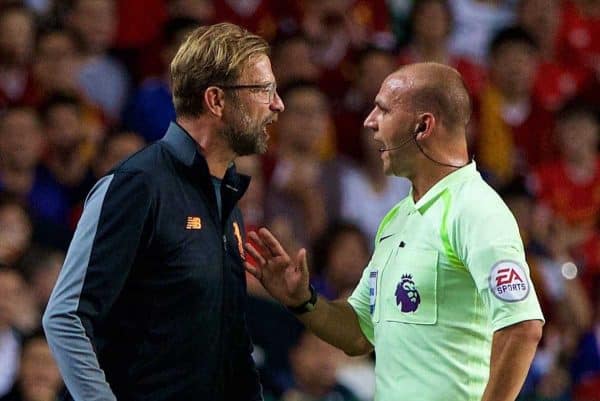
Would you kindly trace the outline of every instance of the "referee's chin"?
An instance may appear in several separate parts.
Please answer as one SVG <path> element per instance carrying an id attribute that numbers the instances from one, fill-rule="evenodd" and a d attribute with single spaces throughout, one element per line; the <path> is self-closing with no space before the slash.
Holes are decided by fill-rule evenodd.
<path id="1" fill-rule="evenodd" d="M 400 177 L 408 179 L 412 181 L 412 179 L 414 176 L 413 172 L 412 174 L 408 169 L 398 169 L 394 168 L 392 172 L 386 173 L 387 176 L 391 176 Z"/>
<path id="2" fill-rule="evenodd" d="M 390 157 L 383 160 L 384 173 L 388 176 L 393 176 L 402 177 L 406 178 L 410 180 L 415 177 L 415 172 L 414 159 L 412 159 L 412 155 L 404 155 L 400 159 L 399 157 L 395 158 Z"/>
<path id="3" fill-rule="evenodd" d="M 383 158 L 382 163 L 382 167 L 383 173 L 387 176 L 393 176 L 395 175 L 393 170 L 389 159 Z"/>

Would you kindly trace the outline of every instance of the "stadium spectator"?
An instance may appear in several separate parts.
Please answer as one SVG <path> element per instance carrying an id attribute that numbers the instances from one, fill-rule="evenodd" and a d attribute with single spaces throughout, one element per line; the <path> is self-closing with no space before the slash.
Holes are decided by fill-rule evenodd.
<path id="1" fill-rule="evenodd" d="M 110 56 L 108 51 L 112 45 L 117 26 L 115 3 L 111 0 L 74 0 L 66 18 L 68 25 L 80 38 L 82 60 L 77 80 L 80 87 L 90 101 L 101 108 L 112 123 L 118 122 L 129 92 L 129 74 L 123 65 L 116 59 Z"/>
<path id="2" fill-rule="evenodd" d="M 361 162 L 367 157 L 366 153 L 372 149 L 365 149 L 361 136 L 362 128 L 362 123 L 372 107 L 372 102 L 384 78 L 396 69 L 396 63 L 392 52 L 371 46 L 362 50 L 357 56 L 356 68 L 350 85 L 345 89 L 342 98 L 333 100 L 333 107 L 335 126 L 337 151 L 357 162 Z"/>
<path id="3" fill-rule="evenodd" d="M 15 328 L 15 319 L 14 312 L 17 307 L 18 297 L 24 283 L 24 281 L 19 272 L 2 264 L 0 267 L 0 293 L 3 295 L 0 298 L 0 398 L 10 391 L 18 373 L 21 348 L 20 340 Z"/>
<path id="4" fill-rule="evenodd" d="M 341 351 L 328 344 L 310 332 L 306 331 L 300 335 L 297 343 L 290 351 L 290 360 L 292 376 L 291 381 L 292 385 L 278 398 L 266 397 L 266 401 L 326 401 L 330 400 L 349 401 L 359 401 L 358 397 L 348 389 L 337 382 L 336 373 L 343 356 Z"/>
<path id="5" fill-rule="evenodd" d="M 78 188 L 79 196 L 74 197 L 75 203 L 71 211 L 70 216 L 69 228 L 74 230 L 83 210 L 83 205 L 86 195 L 93 186 L 95 182 L 108 173 L 116 165 L 144 147 L 145 145 L 143 138 L 136 134 L 131 132 L 118 132 L 105 138 L 100 146 L 95 159 L 92 163 L 91 170 L 86 174 L 85 179 Z"/>
<path id="6" fill-rule="evenodd" d="M 452 0 L 450 3 L 455 23 L 454 28 L 450 42 L 450 47 L 453 53 L 463 55 L 469 58 L 474 62 L 479 64 L 486 65 L 489 60 L 486 58 L 488 45 L 494 34 L 499 30 L 511 24 L 514 19 L 514 8 L 516 1 L 512 0 Z"/>
<path id="7" fill-rule="evenodd" d="M 598 74 L 600 70 L 600 3 L 595 0 L 564 0 L 562 3 L 563 22 L 559 36 L 560 56 L 564 61 L 574 65 L 583 65 L 590 69 L 592 73 Z"/>
<path id="8" fill-rule="evenodd" d="M 23 273 L 31 289 L 33 297 L 38 309 L 42 312 L 44 311 L 61 268 L 64 261 L 65 254 L 60 250 L 33 245 L 27 252 L 19 263 L 19 268 Z"/>
<path id="9" fill-rule="evenodd" d="M 580 105 L 574 104 L 561 111 L 557 118 L 556 135 L 560 156 L 557 160 L 541 166 L 535 171 L 535 190 L 540 202 L 548 207 L 572 229 L 594 229 L 600 217 L 600 155 L 597 150 L 600 138 L 600 126 L 594 113 L 589 109 Z"/>
<path id="10" fill-rule="evenodd" d="M 4 192 L 16 196 L 28 205 L 34 218 L 50 221 L 55 224 L 64 224 L 68 221 L 69 205 L 68 195 L 62 187 L 58 186 L 45 170 L 40 167 L 44 141 L 41 124 L 36 111 L 30 108 L 17 107 L 8 109 L 0 118 L 0 178 L 0 189 Z"/>
<path id="11" fill-rule="evenodd" d="M 170 20 L 164 25 L 164 33 L 165 45 L 160 54 L 160 59 L 162 69 L 160 75 L 146 78 L 139 86 L 130 100 L 123 114 L 122 120 L 125 128 L 138 133 L 149 143 L 162 138 L 169 124 L 175 117 L 175 111 L 173 103 L 169 78 L 169 64 L 180 45 L 191 31 L 198 26 L 198 21 L 190 18 L 177 17 Z"/>
<path id="12" fill-rule="evenodd" d="M 316 85 L 304 82 L 298 82 L 283 89 L 282 96 L 286 102 L 286 111 L 280 116 L 276 126 L 277 132 L 278 146 L 275 159 L 271 161 L 271 170 L 267 171 L 268 189 L 265 208 L 267 223 L 284 216 L 291 224 L 291 231 L 301 244 L 307 245 L 324 230 L 329 220 L 334 219 L 338 213 L 339 197 L 339 174 L 344 165 L 335 158 L 326 161 L 322 160 L 320 149 L 331 135 L 327 132 L 331 127 L 331 117 L 327 98 Z"/>
<path id="13" fill-rule="evenodd" d="M 318 293 L 329 299 L 335 299 L 341 297 L 348 296 L 358 283 L 365 265 L 367 264 L 370 250 L 368 240 L 358 226 L 342 221 L 335 221 L 327 227 L 325 231 L 313 242 L 313 250 L 314 266 L 319 269 L 313 273 L 312 282 Z"/>
<path id="14" fill-rule="evenodd" d="M 414 3 L 408 22 L 410 31 L 410 40 L 408 44 L 400 53 L 399 60 L 401 65 L 413 63 L 430 61 L 450 65 L 460 72 L 471 95 L 477 98 L 485 82 L 485 69 L 466 57 L 452 53 L 449 47 L 449 40 L 454 28 L 454 23 L 450 1 L 444 0 L 422 0 Z"/>
<path id="15" fill-rule="evenodd" d="M 11 392 L 4 397 L 0 397 L 0 401 L 55 401 L 57 398 L 62 387 L 62 380 L 58 368 L 49 348 L 43 332 L 40 330 L 26 337 L 23 343 L 19 371 L 16 382 Z"/>
<path id="16" fill-rule="evenodd" d="M 215 12 L 215 18 L 220 21 L 226 21 L 240 25 L 251 31 L 256 33 L 270 41 L 274 39 L 279 32 L 288 32 L 297 28 L 298 2 L 287 0 L 259 0 L 249 1 L 224 0 L 220 1 L 213 1 Z"/>
<path id="17" fill-rule="evenodd" d="M 43 31 L 38 35 L 33 69 L 36 90 L 35 105 L 38 106 L 44 102 L 48 94 L 56 92 L 73 93 L 78 93 L 78 84 L 76 78 L 78 72 L 79 56 L 76 37 L 69 31 L 61 29 Z"/>
<path id="18" fill-rule="evenodd" d="M 87 101 L 78 86 L 77 77 L 79 73 L 80 56 L 77 45 L 77 40 L 72 32 L 62 29 L 44 31 L 39 34 L 36 49 L 36 56 L 34 61 L 33 70 L 35 85 L 35 93 L 33 97 L 33 105 L 39 108 L 47 102 L 50 95 L 58 93 L 66 94 L 79 99 L 83 124 L 82 128 L 89 137 L 92 142 L 97 142 L 104 137 L 106 128 L 106 119 L 100 108 Z"/>
<path id="19" fill-rule="evenodd" d="M 0 199 L 0 265 L 15 265 L 30 247 L 33 234 L 33 225 L 30 217 L 23 205 L 15 198 L 4 193 Z"/>
<path id="20" fill-rule="evenodd" d="M 364 158 L 357 168 L 347 170 L 340 178 L 340 216 L 358 225 L 365 234 L 369 242 L 369 249 L 372 249 L 379 222 L 392 207 L 408 195 L 410 188 L 410 181 L 400 177 L 389 177 L 384 174 L 381 168 L 381 144 L 374 140 L 371 133 L 364 128 L 359 139 L 364 151 Z"/>
<path id="21" fill-rule="evenodd" d="M 167 3 L 168 14 L 171 19 L 181 18 L 192 19 L 205 24 L 215 23 L 215 6 L 213 0 L 172 0 Z"/>
<path id="22" fill-rule="evenodd" d="M 0 111 L 10 105 L 22 105 L 27 103 L 33 92 L 34 87 L 30 69 L 34 49 L 36 28 L 33 14 L 25 8 L 17 5 L 0 8 Z"/>
<path id="23" fill-rule="evenodd" d="M 321 88 L 332 100 L 341 97 L 352 78 L 353 70 L 353 58 L 356 51 L 366 44 L 367 32 L 365 28 L 360 26 L 352 17 L 351 10 L 352 2 L 348 0 L 332 0 L 328 1 L 312 0 L 303 1 L 301 23 L 301 31 L 308 39 L 311 44 L 311 51 L 313 59 L 320 69 L 322 76 L 320 83 Z"/>
<path id="24" fill-rule="evenodd" d="M 85 129 L 83 104 L 77 97 L 62 93 L 56 93 L 50 95 L 42 107 L 42 117 L 46 141 L 45 153 L 42 163 L 48 174 L 57 184 L 68 191 L 71 205 L 82 195 L 80 187 L 84 184 L 86 177 L 90 172 L 90 166 L 98 147 L 97 138 L 92 138 L 86 133 Z"/>
<path id="25" fill-rule="evenodd" d="M 575 400 L 580 401 L 595 401 L 600 393 L 600 292 L 596 292 L 596 302 L 595 306 L 596 310 L 595 318 L 593 324 L 587 332 L 582 336 L 577 348 L 577 352 L 573 361 L 572 372 L 575 385 Z"/>
<path id="26" fill-rule="evenodd" d="M 314 60 L 311 51 L 311 46 L 307 38 L 300 34 L 283 37 L 273 44 L 273 66 L 274 72 L 278 78 L 278 84 L 282 89 L 295 81 L 308 81 L 317 82 L 320 77 L 320 71 Z M 293 59 L 293 63 L 289 62 Z"/>
<path id="27" fill-rule="evenodd" d="M 95 178 L 98 179 L 108 173 L 110 169 L 116 166 L 117 164 L 141 149 L 145 146 L 144 140 L 137 134 L 130 132 L 121 132 L 110 136 L 104 142 L 94 164 L 94 170 Z"/>
<path id="28" fill-rule="evenodd" d="M 476 140 L 476 155 L 479 165 L 488 176 L 488 180 L 496 187 L 501 187 L 520 175 L 527 174 L 530 168 L 552 159 L 556 154 L 555 147 L 552 138 L 553 116 L 539 105 L 533 97 L 533 86 L 538 62 L 537 47 L 531 36 L 520 27 L 509 27 L 498 32 L 490 44 L 490 61 L 489 82 L 482 91 L 477 111 L 478 127 Z"/>

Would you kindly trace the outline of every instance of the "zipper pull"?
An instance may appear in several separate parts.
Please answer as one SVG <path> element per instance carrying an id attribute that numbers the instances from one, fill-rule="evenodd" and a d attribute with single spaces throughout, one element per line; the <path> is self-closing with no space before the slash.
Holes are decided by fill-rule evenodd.
<path id="1" fill-rule="evenodd" d="M 227 239 L 225 235 L 224 234 L 222 238 L 223 240 L 223 248 L 226 252 L 227 250 Z"/>

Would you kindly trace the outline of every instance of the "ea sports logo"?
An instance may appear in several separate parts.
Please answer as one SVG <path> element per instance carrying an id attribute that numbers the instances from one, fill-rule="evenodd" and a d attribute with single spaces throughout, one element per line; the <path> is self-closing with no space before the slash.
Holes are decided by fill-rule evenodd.
<path id="1" fill-rule="evenodd" d="M 507 260 L 496 263 L 492 268 L 489 279 L 489 287 L 496 297 L 504 301 L 511 302 L 521 301 L 527 297 L 530 289 L 530 285 L 525 271 L 521 265 L 514 261 Z"/>

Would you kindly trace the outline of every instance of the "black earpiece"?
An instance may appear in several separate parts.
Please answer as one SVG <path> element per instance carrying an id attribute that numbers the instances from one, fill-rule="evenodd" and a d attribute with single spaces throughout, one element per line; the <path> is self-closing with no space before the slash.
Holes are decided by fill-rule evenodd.
<path id="1" fill-rule="evenodd" d="M 427 127 L 426 123 L 422 122 L 420 122 L 417 126 L 416 130 L 415 131 L 415 135 L 417 134 L 425 131 Z"/>

